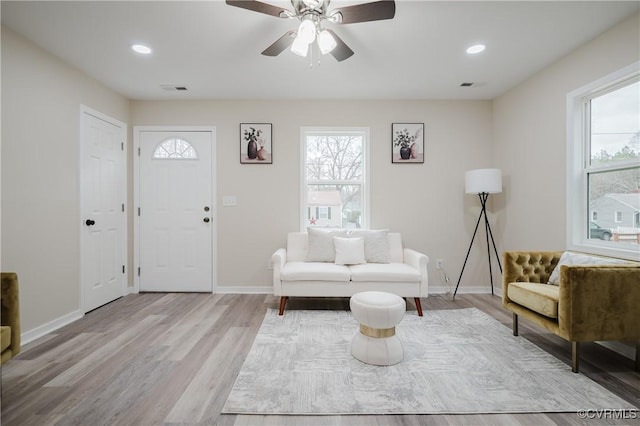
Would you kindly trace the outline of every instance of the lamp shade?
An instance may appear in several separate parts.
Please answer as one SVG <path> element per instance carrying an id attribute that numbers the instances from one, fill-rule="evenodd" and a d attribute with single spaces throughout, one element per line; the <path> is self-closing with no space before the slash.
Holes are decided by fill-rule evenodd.
<path id="1" fill-rule="evenodd" d="M 500 169 L 476 169 L 465 172 L 465 192 L 469 194 L 488 193 L 498 193 L 502 192 L 502 177 Z"/>

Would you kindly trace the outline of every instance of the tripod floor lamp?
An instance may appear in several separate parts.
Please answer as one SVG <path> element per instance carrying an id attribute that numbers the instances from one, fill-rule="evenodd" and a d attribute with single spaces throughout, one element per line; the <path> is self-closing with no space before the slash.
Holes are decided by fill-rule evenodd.
<path id="1" fill-rule="evenodd" d="M 464 262 L 453 296 L 454 299 L 459 286 L 470 254 L 471 249 L 481 221 L 484 215 L 484 221 L 486 236 L 487 253 L 488 257 L 491 286 L 491 293 L 494 294 L 492 269 L 491 262 L 491 253 L 489 239 L 493 245 L 493 249 L 496 256 L 501 274 L 502 270 L 499 256 L 487 216 L 486 205 L 489 194 L 502 192 L 502 178 L 500 169 L 476 169 L 465 172 L 465 192 L 468 194 L 477 194 L 481 204 L 481 209 L 469 247 Z"/>

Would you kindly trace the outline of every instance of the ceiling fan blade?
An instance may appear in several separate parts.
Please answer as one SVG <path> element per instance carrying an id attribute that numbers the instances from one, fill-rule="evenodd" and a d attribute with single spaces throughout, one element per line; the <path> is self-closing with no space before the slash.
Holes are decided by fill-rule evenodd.
<path id="1" fill-rule="evenodd" d="M 281 17 L 287 13 L 286 9 L 269 4 L 260 1 L 254 0 L 226 0 L 226 4 L 237 7 L 273 16 L 277 17 Z"/>
<path id="2" fill-rule="evenodd" d="M 326 29 L 334 38 L 337 44 L 335 48 L 330 52 L 335 59 L 340 62 L 351 57 L 354 53 L 346 44 L 346 43 L 335 34 L 335 32 L 329 29 Z"/>
<path id="3" fill-rule="evenodd" d="M 381 20 L 392 19 L 395 15 L 395 0 L 380 0 L 373 2 L 339 8 L 332 10 L 330 15 L 334 16 L 337 12 L 341 15 L 341 19 L 336 22 L 344 24 Z"/>
<path id="4" fill-rule="evenodd" d="M 276 56 L 283 52 L 286 49 L 290 47 L 295 37 L 296 31 L 291 29 L 263 51 L 261 55 L 270 56 Z"/>

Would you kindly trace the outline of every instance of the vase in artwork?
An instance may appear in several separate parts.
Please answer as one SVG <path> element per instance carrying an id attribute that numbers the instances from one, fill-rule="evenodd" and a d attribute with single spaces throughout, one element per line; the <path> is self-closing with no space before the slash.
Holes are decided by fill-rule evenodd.
<path id="1" fill-rule="evenodd" d="M 263 148 L 265 147 L 261 147 L 257 152 L 257 159 L 262 161 L 266 160 L 268 154 L 266 149 Z"/>
<path id="2" fill-rule="evenodd" d="M 410 147 L 410 158 L 413 159 L 417 159 L 418 157 L 419 152 L 418 151 L 418 147 L 416 143 L 412 143 Z"/>
<path id="3" fill-rule="evenodd" d="M 406 160 L 410 158 L 411 156 L 411 148 L 407 146 L 405 146 L 400 148 L 400 158 L 404 160 Z"/>
<path id="4" fill-rule="evenodd" d="M 256 141 L 252 138 L 248 143 L 247 152 L 248 158 L 251 159 L 256 159 L 258 150 Z"/>

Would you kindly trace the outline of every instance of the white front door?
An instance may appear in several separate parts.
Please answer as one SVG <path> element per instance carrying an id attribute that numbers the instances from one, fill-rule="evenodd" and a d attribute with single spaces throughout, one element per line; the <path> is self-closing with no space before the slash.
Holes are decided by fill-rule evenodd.
<path id="1" fill-rule="evenodd" d="M 141 130 L 139 134 L 139 279 L 140 291 L 193 292 L 212 292 L 212 279 L 213 246 L 212 163 L 213 131 L 163 131 Z"/>
<path id="2" fill-rule="evenodd" d="M 126 136 L 126 125 L 87 108 L 83 108 L 81 115 L 81 221 L 81 282 L 84 313 L 92 310 L 124 295 L 126 286 L 125 261 L 125 192 L 124 187 L 126 158 L 124 149 Z"/>

